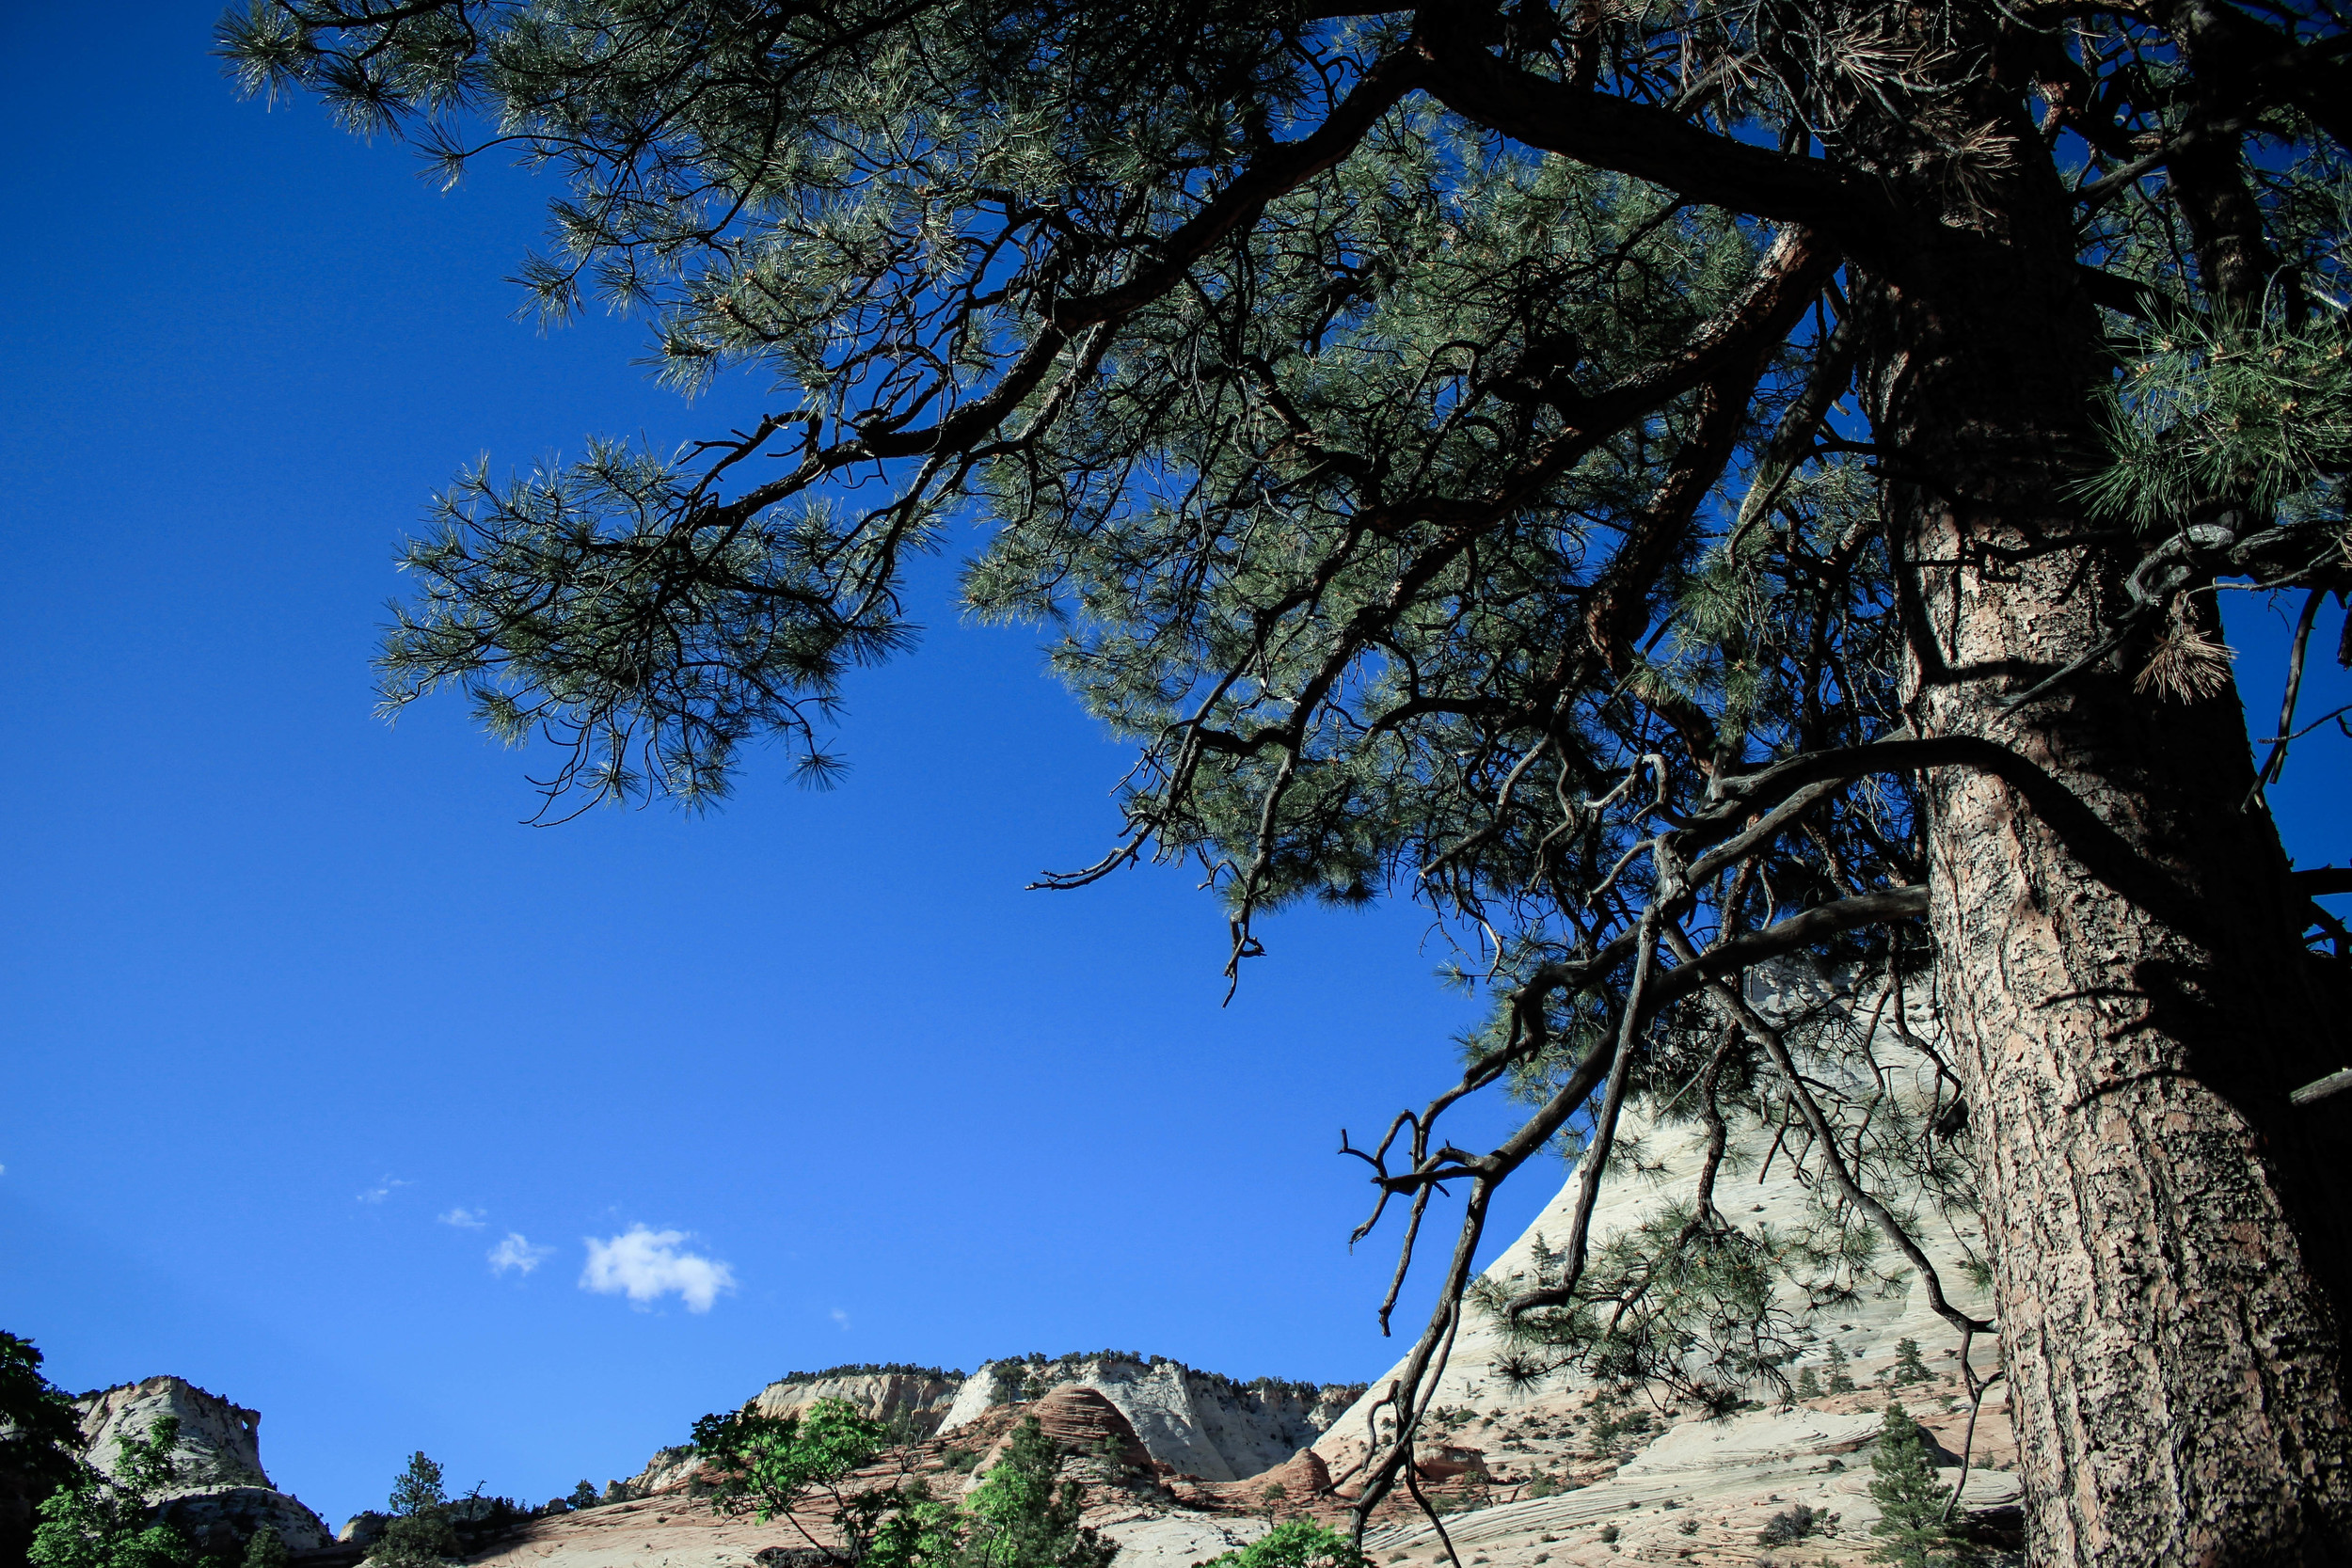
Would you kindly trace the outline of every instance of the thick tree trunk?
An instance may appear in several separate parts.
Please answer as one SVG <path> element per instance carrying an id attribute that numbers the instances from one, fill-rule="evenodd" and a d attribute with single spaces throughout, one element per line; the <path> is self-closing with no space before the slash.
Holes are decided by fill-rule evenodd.
<path id="1" fill-rule="evenodd" d="M 2234 687 L 2188 702 L 2134 689 L 2138 656 L 2113 657 L 2010 716 L 2002 704 L 2106 640 L 2139 546 L 2098 534 L 2072 499 L 2097 371 L 2095 323 L 2075 284 L 2065 208 L 2054 192 L 1943 224 L 1898 277 L 1857 279 L 1856 300 L 1870 347 L 1869 398 L 1893 483 L 1891 541 L 1901 550 L 1915 665 L 1911 712 L 1922 734 L 1975 736 L 2011 748 L 2059 782 L 2106 830 L 2058 832 L 2010 784 L 1986 773 L 1945 769 L 1928 780 L 1931 907 L 1941 992 L 1984 1180 L 2001 1351 L 2022 1456 L 2034 1564 L 2161 1565 L 2352 1562 L 2352 1440 L 2342 1325 L 2352 1242 L 2344 1121 L 2288 1106 L 2288 1089 L 2341 1062 L 2342 1041 L 2298 937 L 2302 924 L 2268 816 L 2243 809 L 2253 769 Z"/>

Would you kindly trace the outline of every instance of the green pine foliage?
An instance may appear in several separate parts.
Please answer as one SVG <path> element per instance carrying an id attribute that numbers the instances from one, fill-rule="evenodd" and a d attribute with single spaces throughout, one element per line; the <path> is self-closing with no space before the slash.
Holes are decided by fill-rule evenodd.
<path id="1" fill-rule="evenodd" d="M 2279 513 L 2287 524 L 2313 524 L 2344 539 L 2344 485 L 2352 466 L 2352 327 L 2340 309 L 2293 317 L 2276 309 L 2255 320 L 2171 312 L 2162 325 L 2126 329 L 2118 341 L 2127 371 L 2106 390 L 2106 429 L 2112 460 L 2086 486 L 2101 509 L 2147 531 L 2174 527 L 2203 497 L 2233 493 L 2259 513 Z"/>
<path id="2" fill-rule="evenodd" d="M 579 1511 L 598 1507 L 602 1500 L 600 1493 L 590 1481 L 583 1479 L 577 1483 L 567 1499 L 574 1510 Z"/>
<path id="3" fill-rule="evenodd" d="M 1711 1211 L 1702 1217 L 1690 1203 L 1670 1200 L 1633 1227 L 1608 1235 L 1591 1253 L 1579 1299 L 1571 1307 L 1540 1309 L 1509 1320 L 1502 1311 L 1509 1291 L 1483 1277 L 1471 1287 L 1474 1303 L 1495 1317 L 1511 1345 L 1510 1370 L 1528 1383 L 1569 1366 L 1604 1386 L 1659 1386 L 1672 1397 L 1720 1413 L 1737 1408 L 1756 1383 L 1778 1377 L 1777 1369 L 1796 1355 L 1798 1322 L 1776 1297 L 1775 1289 L 1804 1250 L 1801 1239 L 1731 1226 Z M 1560 1262 L 1538 1237 L 1532 1270 L 1540 1284 L 1556 1283 Z"/>
<path id="4" fill-rule="evenodd" d="M 1930 1381 L 1933 1375 L 1922 1359 L 1919 1343 L 1915 1339 L 1907 1337 L 1899 1339 L 1897 1346 L 1897 1359 L 1890 1372 L 1891 1381 L 1897 1385 L 1908 1385 Z"/>
<path id="5" fill-rule="evenodd" d="M 1800 1400 L 1809 1400 L 1820 1397 L 1823 1391 L 1815 1370 L 1809 1365 L 1801 1369 L 1793 1389 L 1794 1397 Z"/>
<path id="6" fill-rule="evenodd" d="M 80 1465 L 81 1434 L 70 1397 L 40 1371 L 44 1358 L 33 1340 L 0 1330 L 0 1468 L 27 1478 L 38 1494 L 71 1480 Z"/>
<path id="7" fill-rule="evenodd" d="M 421 1450 L 413 1452 L 395 1479 L 389 1499 L 389 1518 L 382 1536 L 370 1552 L 370 1560 L 383 1568 L 430 1568 L 457 1553 L 459 1545 L 450 1513 L 441 1466 Z"/>
<path id="8" fill-rule="evenodd" d="M 178 1441 L 179 1418 L 167 1416 L 155 1420 L 144 1437 L 121 1436 L 118 1441 L 118 1457 L 112 1477 L 87 1465 L 40 1503 L 28 1560 L 38 1568 L 193 1568 L 199 1559 L 194 1544 L 168 1524 L 151 1520 L 145 1496 L 167 1488 L 177 1477 L 179 1468 L 172 1451 Z"/>
<path id="9" fill-rule="evenodd" d="M 1832 1395 L 1855 1391 L 1857 1386 L 1849 1370 L 1850 1360 L 1841 1347 L 1833 1340 L 1827 1354 L 1828 1375 L 1827 1389 Z"/>
<path id="10" fill-rule="evenodd" d="M 1870 1529 L 1877 1542 L 1870 1553 L 1871 1560 L 1897 1568 L 1955 1568 L 1973 1560 L 1969 1551 L 1942 1522 L 1950 1491 L 1938 1481 L 1929 1459 L 1921 1429 L 1898 1402 L 1890 1402 L 1885 1409 L 1883 1432 L 1872 1458 L 1873 1475 L 1867 1489 L 1882 1513 Z"/>

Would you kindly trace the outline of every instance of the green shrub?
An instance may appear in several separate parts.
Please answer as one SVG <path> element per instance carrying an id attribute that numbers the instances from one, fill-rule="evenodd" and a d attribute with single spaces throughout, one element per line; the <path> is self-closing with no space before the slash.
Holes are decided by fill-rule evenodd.
<path id="1" fill-rule="evenodd" d="M 1787 1545 L 1828 1530 L 1835 1525 L 1837 1516 L 1801 1502 L 1772 1516 L 1756 1536 L 1756 1544 L 1769 1546 Z"/>
<path id="2" fill-rule="evenodd" d="M 1203 1568 L 1365 1568 L 1367 1560 L 1348 1537 L 1306 1518 L 1284 1521 L 1255 1543 L 1210 1560 Z"/>
<path id="3" fill-rule="evenodd" d="M 1078 1522 L 1084 1500 L 1076 1482 L 1057 1485 L 1059 1455 L 1035 1417 L 1028 1417 L 1016 1428 L 996 1464 L 965 1502 L 966 1532 L 961 1552 L 967 1568 L 1106 1568 L 1118 1547 Z"/>

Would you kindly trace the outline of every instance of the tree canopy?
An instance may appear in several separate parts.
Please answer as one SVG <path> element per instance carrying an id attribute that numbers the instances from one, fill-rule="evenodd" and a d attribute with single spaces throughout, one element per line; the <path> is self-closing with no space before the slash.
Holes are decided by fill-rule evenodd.
<path id="1" fill-rule="evenodd" d="M 455 687 L 497 735 L 552 742 L 546 811 L 645 797 L 715 802 L 756 742 L 783 739 L 811 784 L 838 775 L 834 725 L 850 672 L 911 645 L 901 573 L 963 519 L 988 526 L 961 580 L 974 613 L 1052 626 L 1057 671 L 1138 752 L 1104 856 L 1044 882 L 1076 888 L 1137 861 L 1192 861 L 1224 902 L 1235 984 L 1266 913 L 1292 900 L 1422 899 L 1456 937 L 1456 978 L 1496 998 L 1460 1081 L 1360 1151 L 1412 1238 L 1439 1182 L 1469 1182 L 1468 1217 L 1414 1375 L 1441 1352 L 1493 1185 L 1573 1126 L 1600 1169 L 1629 1095 L 1780 1081 L 1830 1190 L 1906 1256 L 1963 1339 L 1988 1327 L 1944 1299 L 1931 1263 L 1858 1177 L 1780 1037 L 1725 980 L 1781 954 L 1941 988 L 1964 1037 L 1951 1069 L 1989 1137 L 2030 1140 L 2077 1090 L 2149 976 L 2233 973 L 2296 1018 L 2196 1105 L 2217 1170 L 2295 1160 L 2302 1133 L 2265 1121 L 2341 1016 L 2342 974 L 2304 961 L 2304 932 L 2343 933 L 2287 874 L 2259 798 L 2301 730 L 2296 682 L 2327 597 L 2347 588 L 2346 29 L 2331 2 L 1605 0 L 1413 8 L 1014 0 L 252 0 L 223 22 L 223 53 L 249 93 L 310 92 L 352 130 L 404 138 L 453 181 L 481 157 L 511 156 L 563 182 L 521 283 L 548 322 L 599 303 L 644 317 L 656 378 L 690 395 L 744 371 L 769 388 L 759 420 L 664 450 L 603 440 L 568 467 L 461 473 L 403 560 L 415 584 L 381 655 L 387 708 Z M 2214 597 L 2223 582 L 2303 596 L 2283 714 L 2251 779 Z M 2026 1245 L 2034 1159 L 1990 1173 L 2006 1300 L 2042 1302 L 2062 1263 Z M 1707 1196 L 1661 1236 L 1724 1299 L 1756 1299 L 1753 1259 Z M 2114 1081 L 2188 1083 L 2211 990 L 2190 979 Z M 1487 1154 L 1451 1148 L 1437 1126 L 1459 1097 L 1505 1083 L 1534 1106 L 1520 1132 Z M 2318 1449 L 2346 1450 L 2339 1354 L 2316 1328 L 2304 1408 Z M 1582 1219 L 1548 1281 L 1496 1308 L 1518 1316 L 1589 1299 Z M 2329 1246 L 2303 1272 L 2247 1264 L 2298 1313 L 2339 1290 Z M 2254 1229 L 2297 1259 L 2317 1190 L 2293 1178 Z M 2036 1528 L 2090 1561 L 2107 1538 L 2058 1499 Z M 2053 1484 L 2076 1436 L 2055 1418 L 2026 1456 Z M 2100 1114 L 2160 1125 L 2167 1107 L 2099 1089 Z M 2072 885 L 2122 912 L 2060 921 Z M 2341 1477 L 2310 1516 L 2352 1530 Z M 2017 981 L 2026 951 L 2048 956 L 2047 1002 Z"/>

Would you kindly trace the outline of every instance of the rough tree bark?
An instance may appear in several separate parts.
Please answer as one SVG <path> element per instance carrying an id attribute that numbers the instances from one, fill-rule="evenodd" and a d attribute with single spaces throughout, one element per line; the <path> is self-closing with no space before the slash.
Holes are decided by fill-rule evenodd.
<path id="1" fill-rule="evenodd" d="M 2116 836 L 2103 845 L 2064 839 L 2008 784 L 1985 773 L 1947 768 L 1928 778 L 1931 911 L 1941 991 L 1986 1188 L 1999 1334 L 2024 1470 L 2034 1563 L 2157 1565 L 2352 1562 L 2352 1422 L 2344 1384 L 2350 1187 L 2315 1118 L 2287 1102 L 2294 1085 L 2341 1062 L 2335 1021 L 2297 939 L 2303 921 L 2268 815 L 2244 806 L 2254 773 L 2235 687 L 2186 703 L 2134 690 L 2135 658 L 2114 657 L 2011 714 L 2008 700 L 2101 643 L 2113 630 L 2140 546 L 2087 518 L 2073 498 L 2100 368 L 2096 320 L 2075 279 L 2070 205 L 2042 159 L 1995 182 L 1909 179 L 1915 212 L 1934 201 L 1937 220 L 1897 264 L 1855 276 L 1868 400 L 1891 480 L 1890 539 L 1903 556 L 1914 723 L 1922 734 L 1976 736 L 2013 749 L 2059 781 Z M 1982 118 L 2021 138 L 2031 129 L 1988 90 Z"/>

